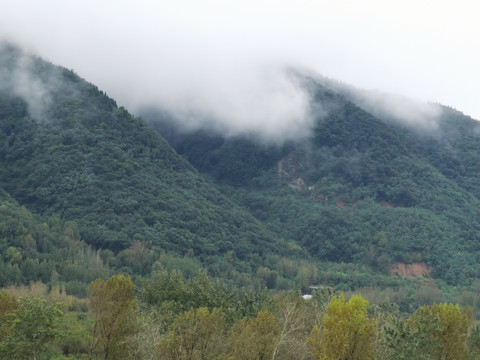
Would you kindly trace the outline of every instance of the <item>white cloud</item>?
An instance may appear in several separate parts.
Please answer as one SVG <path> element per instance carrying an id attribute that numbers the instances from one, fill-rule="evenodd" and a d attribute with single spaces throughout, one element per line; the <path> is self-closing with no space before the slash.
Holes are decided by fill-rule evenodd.
<path id="1" fill-rule="evenodd" d="M 318 77 L 320 82 L 325 84 L 329 87 L 346 96 L 359 106 L 380 119 L 387 121 L 391 121 L 406 125 L 416 130 L 421 131 L 433 132 L 438 130 L 438 119 L 442 112 L 442 108 L 438 104 L 414 100 L 410 98 L 396 94 L 372 90 L 359 89 L 347 84 L 342 83 L 334 80 Z"/>
<path id="2" fill-rule="evenodd" d="M 15 95 L 24 99 L 28 107 L 28 111 L 32 117 L 38 120 L 44 119 L 45 113 L 52 102 L 52 96 L 54 91 L 60 86 L 61 80 L 60 71 L 56 68 L 49 69 L 48 79 L 39 78 L 35 72 L 33 58 L 20 52 L 13 54 L 7 51 L 3 54 L 6 58 L 0 58 L 0 64 L 10 64 L 8 68 L 0 68 L 0 90 L 5 90 L 10 91 Z M 3 46 L 9 45 L 0 43 L 0 52 L 4 51 Z"/>
<path id="3" fill-rule="evenodd" d="M 235 2 L 215 0 L 137 1 L 49 0 L 40 1 L 18 0 L 0 0 L 0 34 L 19 42 L 48 59 L 75 71 L 104 90 L 121 104 L 134 111 L 144 104 L 157 105 L 183 113 L 184 118 L 199 112 L 213 116 L 219 127 L 225 126 L 231 131 L 258 131 L 275 136 L 279 133 L 293 134 L 310 121 L 306 116 L 309 100 L 288 77 L 279 71 L 284 64 L 300 64 L 314 69 L 320 73 L 362 87 L 397 93 L 424 101 L 439 102 L 456 108 L 480 119 L 480 106 L 476 95 L 480 93 L 480 80 L 476 74 L 480 57 L 480 50 L 476 45 L 480 36 L 480 24 L 476 19 L 480 6 L 474 1 L 389 1 L 318 1 L 300 0 L 296 2 L 264 0 Z"/>

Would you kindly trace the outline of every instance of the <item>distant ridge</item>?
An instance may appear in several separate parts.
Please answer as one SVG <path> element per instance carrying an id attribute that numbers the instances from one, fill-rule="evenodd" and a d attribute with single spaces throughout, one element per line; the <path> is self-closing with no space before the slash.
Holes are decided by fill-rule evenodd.
<path id="1" fill-rule="evenodd" d="M 222 189 L 283 237 L 293 239 L 319 261 L 354 263 L 366 265 L 384 274 L 390 274 L 396 263 L 409 264 L 423 262 L 432 270 L 432 275 L 453 284 L 468 284 L 480 275 L 476 265 L 480 257 L 480 168 L 480 124 L 458 112 L 435 104 L 435 111 L 419 110 L 423 105 L 403 99 L 376 97 L 374 92 L 363 96 L 361 91 L 318 78 L 303 76 L 303 88 L 310 93 L 315 124 L 309 140 L 285 143 L 282 147 L 269 146 L 247 136 L 225 137 L 206 128 L 193 132 L 185 131 L 166 115 L 155 116 L 154 112 L 145 113 L 145 117 L 155 129 L 166 136 L 167 140 L 200 171 L 213 177 Z M 428 114 L 428 127 L 402 118 L 409 112 L 415 115 Z M 395 100 L 398 108 L 387 108 Z M 374 108 L 376 100 L 382 105 Z"/>

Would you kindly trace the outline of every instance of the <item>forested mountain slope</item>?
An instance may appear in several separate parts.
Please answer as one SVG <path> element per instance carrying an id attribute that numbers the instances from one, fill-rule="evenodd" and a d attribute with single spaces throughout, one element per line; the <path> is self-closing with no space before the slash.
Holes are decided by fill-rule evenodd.
<path id="1" fill-rule="evenodd" d="M 65 240 L 64 248 L 86 249 L 82 241 L 96 249 L 111 249 L 118 257 L 114 265 L 131 273 L 148 273 L 161 252 L 198 260 L 217 276 L 233 276 L 232 272 L 253 274 L 269 287 L 307 286 L 315 282 L 342 286 L 346 289 L 378 284 L 383 275 L 389 276 L 411 263 L 421 269 L 423 275 L 442 279 L 451 284 L 469 284 L 480 276 L 477 264 L 480 259 L 480 190 L 479 167 L 480 147 L 478 123 L 454 110 L 442 107 L 432 127 L 420 129 L 369 107 L 360 95 L 307 76 L 301 82 L 310 95 L 313 123 L 309 137 L 296 142 L 274 143 L 246 136 L 226 137 L 208 128 L 187 132 L 178 125 L 173 116 L 153 111 L 144 113 L 151 127 L 116 105 L 115 101 L 71 71 L 55 66 L 4 43 L 0 49 L 0 189 L 11 220 L 3 221 L 0 248 L 4 268 L 18 265 L 22 279 L 37 278 L 88 282 L 93 275 L 68 275 L 68 264 L 49 251 L 53 245 L 42 245 L 42 224 L 52 222 L 49 244 Z M 27 225 L 8 225 L 16 215 L 23 222 L 23 214 L 33 221 Z M 288 262 L 294 258 L 318 261 L 320 273 L 312 263 Z M 352 270 L 338 270 L 343 264 L 353 264 Z M 137 260 L 126 260 L 130 255 L 142 253 Z M 35 264 L 22 268 L 29 258 Z M 101 253 L 106 263 L 111 253 Z M 287 277 L 295 283 L 285 284 Z"/>
<path id="2" fill-rule="evenodd" d="M 111 274 L 110 269 L 101 262 L 97 252 L 80 240 L 79 228 L 75 222 L 62 220 L 58 215 L 42 217 L 32 213 L 19 204 L 7 193 L 0 188 L 0 287 L 15 284 L 19 284 L 40 281 L 46 284 L 62 282 L 69 294 L 85 295 L 85 285 L 97 278 Z"/>
<path id="3" fill-rule="evenodd" d="M 408 132 L 407 140 L 443 174 L 467 190 L 472 192 L 477 198 L 480 194 L 478 176 L 480 168 L 479 162 L 480 122 L 473 119 L 454 109 L 436 104 L 424 103 L 377 91 L 358 89 L 348 85 L 320 77 L 318 80 L 327 86 L 331 87 L 360 107 L 386 122 Z"/>
<path id="4" fill-rule="evenodd" d="M 38 58 L 26 54 L 11 45 L 2 44 L 0 50 L 0 187 L 6 190 L 18 203 L 43 216 L 57 214 L 66 220 L 74 220 L 78 225 L 81 239 L 96 248 L 107 248 L 117 252 L 137 241 L 157 251 L 165 251 L 183 255 L 195 256 L 208 265 L 229 252 L 231 261 L 242 266 L 242 271 L 254 271 L 264 260 L 267 253 L 286 254 L 287 246 L 262 224 L 247 212 L 225 197 L 140 119 L 132 116 L 104 93 L 82 79 L 72 71 L 57 67 Z M 6 250 L 4 245 L 1 249 L 3 257 Z"/>
<path id="5" fill-rule="evenodd" d="M 240 136 L 227 138 L 208 129 L 187 132 L 177 125 L 171 117 L 146 112 L 145 118 L 182 154 L 196 167 L 216 180 L 221 190 L 246 207 L 259 219 L 266 223 L 281 236 L 296 241 L 318 260 L 323 261 L 364 264 L 385 274 L 392 273 L 399 264 L 418 263 L 425 267 L 425 275 L 443 279 L 452 284 L 469 283 L 480 275 L 476 265 L 480 259 L 480 215 L 478 159 L 480 152 L 480 141 L 477 122 L 444 107 L 436 119 L 436 131 L 420 131 L 416 128 L 365 110 L 357 98 L 308 77 L 303 80 L 304 87 L 311 94 L 312 106 L 315 121 L 310 138 L 281 145 L 266 145 L 256 140 Z M 371 284 L 370 279 L 366 278 L 363 285 Z"/>

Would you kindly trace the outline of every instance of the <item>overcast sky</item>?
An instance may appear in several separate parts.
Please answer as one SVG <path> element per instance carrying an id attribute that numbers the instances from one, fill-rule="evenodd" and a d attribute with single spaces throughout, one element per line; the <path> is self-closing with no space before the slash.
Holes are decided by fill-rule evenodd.
<path id="1" fill-rule="evenodd" d="M 445 1 L 319 0 L 315 1 L 247 0 L 238 1 L 192 0 L 123 1 L 119 0 L 0 0 L 0 36 L 19 43 L 50 61 L 76 71 L 79 75 L 96 84 L 123 105 L 135 110 L 140 106 L 151 103 L 180 111 L 187 105 L 222 116 L 228 112 L 242 114 L 230 120 L 240 122 L 249 117 L 254 122 L 271 117 L 272 121 L 283 116 L 300 121 L 305 100 L 284 77 L 278 77 L 277 69 L 285 65 L 302 66 L 361 88 L 374 89 L 401 94 L 418 100 L 436 102 L 450 106 L 480 120 L 480 1 Z M 242 108 L 250 108 L 250 112 L 242 113 Z M 292 106 L 284 104 L 291 100 Z"/>

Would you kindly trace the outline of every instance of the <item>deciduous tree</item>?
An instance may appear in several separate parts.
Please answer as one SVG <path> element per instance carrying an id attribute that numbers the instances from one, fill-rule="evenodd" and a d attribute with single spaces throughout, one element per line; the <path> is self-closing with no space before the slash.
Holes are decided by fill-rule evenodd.
<path id="1" fill-rule="evenodd" d="M 389 360 L 408 360 L 412 359 L 423 360 L 429 360 L 433 359 L 432 351 L 435 341 L 436 334 L 439 332 L 439 319 L 431 316 L 424 316 L 418 312 L 409 318 L 405 319 L 398 316 L 393 317 L 383 325 L 384 337 L 388 350 L 385 358 Z"/>
<path id="2" fill-rule="evenodd" d="M 31 295 L 20 299 L 20 306 L 6 315 L 6 321 L 9 331 L 4 335 L 0 341 L 0 358 L 11 359 L 38 359 L 41 354 L 45 354 L 58 336 L 60 335 L 56 325 L 57 319 L 63 315 L 60 305 L 55 303 L 48 305 L 45 300 Z"/>
<path id="3" fill-rule="evenodd" d="M 211 312 L 206 308 L 203 307 L 196 310 L 192 309 L 178 316 L 170 327 L 166 337 L 161 340 L 158 346 L 158 349 L 163 358 L 171 360 L 205 360 L 216 359 L 227 352 L 223 339 L 225 332 L 225 317 L 220 309 L 215 309 Z"/>
<path id="4" fill-rule="evenodd" d="M 92 343 L 90 353 L 90 358 L 96 353 L 100 354 L 105 359 L 120 359 L 125 358 L 131 349 L 131 344 L 128 339 L 135 333 L 136 325 L 136 321 L 135 317 L 138 305 L 135 296 L 135 287 L 131 279 L 126 278 L 122 275 L 116 275 L 106 281 L 99 279 L 91 283 L 88 289 L 89 305 L 89 311 L 94 320 L 94 324 L 92 334 Z"/>
<path id="5" fill-rule="evenodd" d="M 321 329 L 316 326 L 312 331 L 312 335 L 309 341 L 313 349 L 312 353 L 316 359 L 329 360 L 365 360 L 372 359 L 375 353 L 375 337 L 376 333 L 374 321 L 370 319 L 367 313 L 369 303 L 360 296 L 353 296 L 346 304 L 343 294 L 338 297 L 331 300 L 327 312 L 323 320 Z"/>
<path id="6" fill-rule="evenodd" d="M 238 360 L 268 360 L 272 359 L 274 349 L 280 334 L 280 329 L 278 323 L 271 312 L 267 311 L 260 311 L 256 318 L 252 318 L 248 321 L 244 319 L 234 328 L 230 336 L 230 340 L 233 350 L 233 359 Z"/>
<path id="7" fill-rule="evenodd" d="M 430 307 L 423 307 L 418 310 L 423 316 L 437 317 L 439 320 L 439 331 L 434 334 L 435 343 L 433 348 L 433 352 L 435 359 L 444 360 L 459 360 L 466 359 L 467 355 L 467 344 L 468 330 L 470 323 L 469 317 L 466 310 L 461 310 L 458 305 L 443 303 L 441 304 L 434 304 Z"/>
<path id="8" fill-rule="evenodd" d="M 312 299 L 308 300 L 303 299 L 300 292 L 292 292 L 283 295 L 275 299 L 275 312 L 279 326 L 279 335 L 275 340 L 272 360 L 278 360 L 282 359 L 289 360 L 294 358 L 299 360 L 307 358 L 308 354 L 308 345 L 307 338 L 317 320 L 321 315 L 320 305 L 318 301 Z"/>

